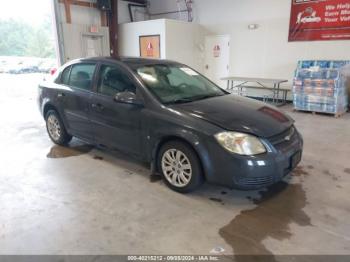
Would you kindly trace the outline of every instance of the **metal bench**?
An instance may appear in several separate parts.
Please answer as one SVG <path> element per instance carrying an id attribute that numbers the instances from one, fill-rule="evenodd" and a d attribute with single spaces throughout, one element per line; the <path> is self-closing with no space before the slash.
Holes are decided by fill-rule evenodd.
<path id="1" fill-rule="evenodd" d="M 233 91 L 236 87 L 238 95 L 244 95 L 244 88 L 267 90 L 272 91 L 273 96 L 272 99 L 272 103 L 278 106 L 285 105 L 287 101 L 287 94 L 292 90 L 285 88 L 281 88 L 280 85 L 289 81 L 288 80 L 280 79 L 257 78 L 239 77 L 226 77 L 221 79 L 227 82 L 227 91 Z M 257 85 L 245 85 L 248 83 L 254 83 Z M 266 103 L 267 97 L 268 96 L 264 96 L 263 98 Z M 234 84 L 237 83 L 239 84 Z"/>

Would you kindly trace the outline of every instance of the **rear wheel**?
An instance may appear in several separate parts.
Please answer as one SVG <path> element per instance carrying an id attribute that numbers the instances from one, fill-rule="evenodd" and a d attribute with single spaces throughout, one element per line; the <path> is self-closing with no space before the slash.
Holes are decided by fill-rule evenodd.
<path id="1" fill-rule="evenodd" d="M 46 120 L 46 125 L 47 131 L 51 140 L 56 144 L 60 145 L 64 145 L 68 144 L 71 140 L 72 136 L 68 134 L 63 124 L 63 123 L 58 114 L 55 110 L 49 110 L 46 114 L 45 118 Z"/>
<path id="2" fill-rule="evenodd" d="M 161 147 L 160 151 L 158 155 L 158 169 L 162 174 L 164 180 L 168 187 L 175 191 L 182 193 L 187 193 L 195 190 L 203 183 L 203 179 L 201 165 L 196 153 L 191 147 L 184 143 L 179 141 L 170 141 Z"/>

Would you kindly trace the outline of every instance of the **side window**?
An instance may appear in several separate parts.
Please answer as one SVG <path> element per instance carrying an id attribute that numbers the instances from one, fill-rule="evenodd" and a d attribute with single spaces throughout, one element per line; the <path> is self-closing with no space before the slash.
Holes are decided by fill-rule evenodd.
<path id="1" fill-rule="evenodd" d="M 75 87 L 86 90 L 91 90 L 92 88 L 92 82 L 95 69 L 96 65 L 94 64 L 75 64 L 77 65 L 73 65 L 71 71 L 69 79 L 69 85 Z"/>
<path id="2" fill-rule="evenodd" d="M 98 84 L 98 92 L 102 94 L 114 97 L 117 93 L 124 92 L 129 92 L 136 93 L 136 88 L 133 82 L 132 81 L 125 72 L 117 67 L 112 66 L 102 65 L 100 69 Z"/>
<path id="3" fill-rule="evenodd" d="M 61 75 L 60 83 L 66 85 L 68 85 L 69 78 L 71 66 L 70 66 L 65 69 L 64 70 Z"/>

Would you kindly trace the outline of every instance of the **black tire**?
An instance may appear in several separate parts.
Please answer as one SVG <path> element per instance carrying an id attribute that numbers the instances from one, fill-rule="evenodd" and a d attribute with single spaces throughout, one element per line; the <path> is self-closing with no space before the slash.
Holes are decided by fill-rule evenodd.
<path id="1" fill-rule="evenodd" d="M 158 154 L 157 161 L 157 167 L 162 176 L 164 181 L 169 188 L 177 192 L 182 193 L 188 193 L 193 191 L 199 188 L 204 181 L 202 173 L 202 169 L 200 161 L 195 151 L 190 146 L 183 142 L 174 140 L 166 143 L 161 148 Z M 162 160 L 165 153 L 170 152 L 169 150 L 175 150 L 179 151 L 186 156 L 190 164 L 192 172 L 191 171 L 191 176 L 188 183 L 184 186 L 177 186 L 171 183 L 168 179 L 162 167 Z"/>
<path id="2" fill-rule="evenodd" d="M 47 132 L 50 138 L 55 144 L 62 145 L 66 145 L 72 140 L 72 136 L 68 134 L 64 125 L 57 111 L 53 110 L 49 110 L 46 114 L 45 116 Z M 56 119 L 57 119 L 58 128 L 60 129 L 59 134 L 56 136 L 51 133 L 53 132 L 49 130 L 49 118 Z"/>

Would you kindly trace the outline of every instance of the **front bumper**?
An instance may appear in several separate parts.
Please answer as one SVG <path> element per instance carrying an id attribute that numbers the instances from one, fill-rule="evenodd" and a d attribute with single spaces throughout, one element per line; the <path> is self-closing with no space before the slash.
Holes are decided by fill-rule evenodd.
<path id="1" fill-rule="evenodd" d="M 255 189 L 265 187 L 275 183 L 281 180 L 295 168 L 301 159 L 303 148 L 303 138 L 293 126 L 293 133 L 289 140 L 285 140 L 285 133 L 279 135 L 274 138 L 263 140 L 268 152 L 257 156 L 244 156 L 231 154 L 221 147 L 216 141 L 212 141 L 210 146 L 209 161 L 204 164 L 208 182 L 246 190 Z"/>

